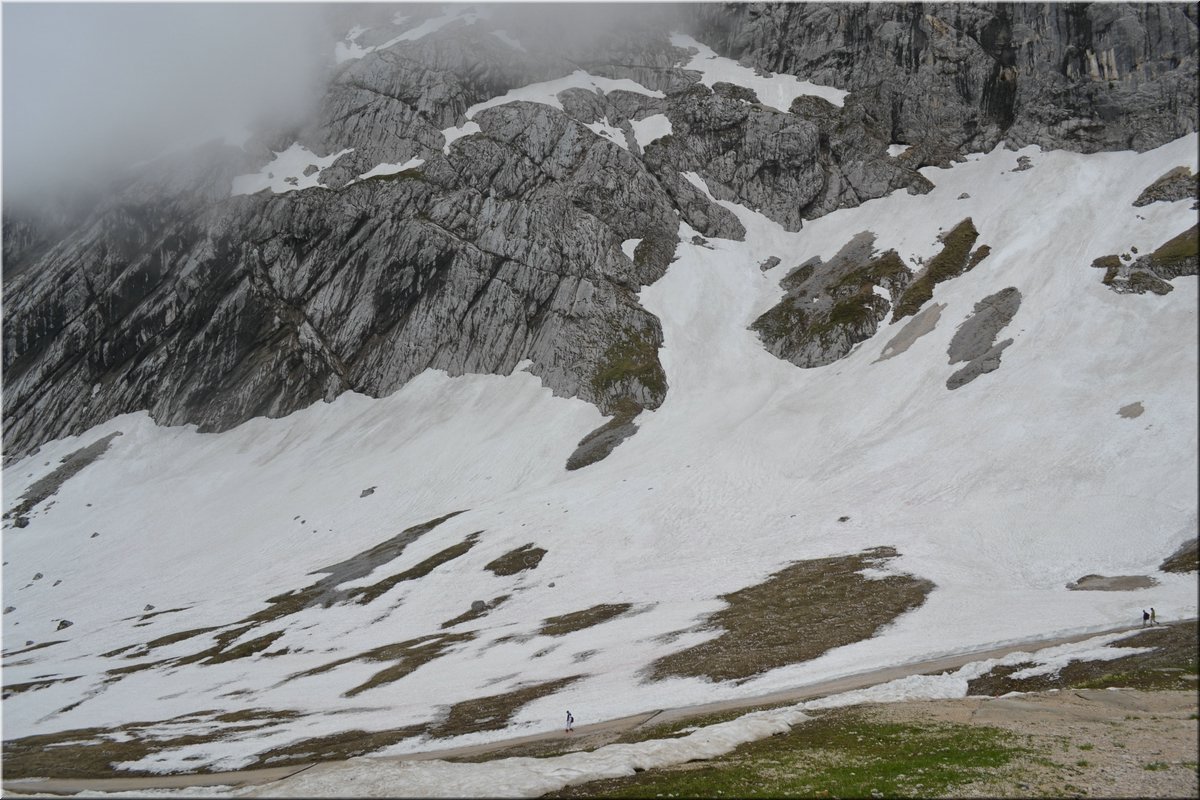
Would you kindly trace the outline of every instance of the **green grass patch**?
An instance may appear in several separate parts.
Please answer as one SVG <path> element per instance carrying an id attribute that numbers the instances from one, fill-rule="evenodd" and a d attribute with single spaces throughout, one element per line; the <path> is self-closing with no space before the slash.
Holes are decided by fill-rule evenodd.
<path id="1" fill-rule="evenodd" d="M 891 547 L 878 547 L 856 554 L 797 562 L 770 576 L 765 582 L 720 597 L 729 605 L 708 617 L 705 626 L 722 631 L 719 637 L 655 661 L 649 669 L 653 680 L 674 676 L 706 677 L 714 681 L 743 680 L 775 668 L 816 658 L 829 650 L 869 638 L 900 615 L 921 605 L 934 585 L 910 575 L 893 575 L 880 579 L 868 579 L 859 573 L 868 567 L 878 567 L 898 553 Z"/>
<path id="2" fill-rule="evenodd" d="M 972 219 L 968 217 L 942 236 L 943 248 L 909 285 L 895 306 L 892 322 L 916 313 L 932 297 L 934 286 L 962 274 L 966 269 L 971 257 L 971 249 L 978 237 L 978 232 L 973 223 Z"/>
<path id="3" fill-rule="evenodd" d="M 550 797 L 801 797 L 942 796 L 985 775 L 985 771 L 1004 766 L 1029 754 L 1012 733 L 991 727 L 944 724 L 905 724 L 876 721 L 859 709 L 840 709 L 794 726 L 788 733 L 748 743 L 716 761 L 651 770 L 629 777 L 589 782 L 545 796 Z"/>
<path id="4" fill-rule="evenodd" d="M 538 634 L 548 636 L 560 636 L 600 624 L 623 614 L 632 608 L 632 604 L 626 603 L 619 604 L 600 604 L 587 609 L 544 619 Z"/>
<path id="5" fill-rule="evenodd" d="M 1198 239 L 1198 230 L 1200 226 L 1194 225 L 1189 229 L 1169 240 L 1150 254 L 1149 258 L 1152 266 L 1157 271 L 1166 271 L 1173 275 L 1180 274 L 1195 274 L 1195 262 L 1200 252 L 1200 239 Z M 1190 264 L 1190 272 L 1178 272 L 1179 269 Z"/>
<path id="6" fill-rule="evenodd" d="M 657 396 L 665 395 L 667 388 L 666 377 L 658 357 L 658 342 L 652 334 L 629 327 L 624 327 L 624 336 L 608 346 L 591 381 L 592 388 L 597 395 L 606 395 L 629 384 L 639 384 Z"/>
<path id="7" fill-rule="evenodd" d="M 504 577 L 514 575 L 526 570 L 536 569 L 542 559 L 548 551 L 531 542 L 504 554 L 486 564 L 484 568 L 499 576 Z"/>

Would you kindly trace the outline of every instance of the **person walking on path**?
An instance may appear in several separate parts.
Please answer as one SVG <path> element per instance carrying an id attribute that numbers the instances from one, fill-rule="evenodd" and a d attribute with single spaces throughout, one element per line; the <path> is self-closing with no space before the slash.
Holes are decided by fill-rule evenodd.
<path id="1" fill-rule="evenodd" d="M 1143 610 L 1142 625 L 1144 628 L 1148 624 L 1151 618 L 1150 614 L 1147 611 Z"/>
<path id="2" fill-rule="evenodd" d="M 1156 618 L 1156 614 L 1155 609 L 1151 606 L 1149 616 L 1149 620 L 1151 625 L 1158 625 Z"/>
<path id="3" fill-rule="evenodd" d="M 566 719 L 565 732 L 569 734 L 573 731 L 574 717 L 568 709 L 566 715 Z"/>

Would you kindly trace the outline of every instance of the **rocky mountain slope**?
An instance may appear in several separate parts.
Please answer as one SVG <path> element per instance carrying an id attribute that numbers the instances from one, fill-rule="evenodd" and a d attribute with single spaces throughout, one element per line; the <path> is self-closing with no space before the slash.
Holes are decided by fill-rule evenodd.
<path id="1" fill-rule="evenodd" d="M 28 776 L 55 767 L 37 754 L 69 752 L 77 774 L 225 769 L 481 742 L 552 726 L 569 707 L 582 722 L 756 694 L 1016 641 L 1110 630 L 1153 605 L 1165 619 L 1196 615 L 1193 543 L 1197 524 L 1196 171 L 1196 10 L 1176 5 L 1015 6 L 697 6 L 669 25 L 575 41 L 530 37 L 481 6 L 381 16 L 337 34 L 324 101 L 308 123 L 158 159 L 136 169 L 114 193 L 46 218 L 5 207 L 4 437 L 4 740 Z"/>
<path id="2" fill-rule="evenodd" d="M 74 224 L 5 211 L 4 443 L 10 456 L 125 412 L 147 409 L 159 422 L 222 430 L 258 415 L 280 416 L 349 390 L 382 397 L 425 369 L 508 375 L 522 359 L 557 394 L 593 401 L 604 411 L 658 407 L 668 390 L 656 355 L 661 328 L 632 295 L 664 274 L 679 218 L 704 236 L 741 237 L 738 221 L 680 175 L 695 171 L 715 197 L 755 208 L 794 231 L 807 219 L 899 189 L 929 190 L 916 170 L 1005 142 L 1074 149 L 1153 148 L 1196 128 L 1196 13 L 1193 5 L 743 5 L 694 7 L 686 20 L 700 37 L 752 68 L 789 72 L 851 92 L 797 94 L 786 104 L 729 81 L 704 79 L 708 48 L 649 29 L 566 54 L 543 42 L 525 46 L 470 9 L 430 18 L 426 36 L 409 21 L 375 27 L 342 44 L 317 116 L 299 130 L 264 132 L 240 148 L 217 142 L 186 160 L 164 158 L 133 173 L 120 191 L 73 215 Z M 286 169 L 279 153 L 301 157 L 295 174 L 228 191 L 237 175 Z M 541 82 L 550 103 L 495 102 L 511 91 Z M 895 142 L 911 145 L 901 156 L 887 153 Z M 372 174 L 380 165 L 420 165 Z"/>

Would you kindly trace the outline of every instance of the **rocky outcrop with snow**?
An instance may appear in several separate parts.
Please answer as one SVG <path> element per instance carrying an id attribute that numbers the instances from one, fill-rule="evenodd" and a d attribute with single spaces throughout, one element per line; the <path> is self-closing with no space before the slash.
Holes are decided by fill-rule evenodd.
<path id="1" fill-rule="evenodd" d="M 325 95 L 312 119 L 298 130 L 261 131 L 243 147 L 217 143 L 186 159 L 153 161 L 102 202 L 51 221 L 5 210 L 4 443 L 12 455 L 128 411 L 148 409 L 158 422 L 221 430 L 256 416 L 279 416 L 347 391 L 383 396 L 431 366 L 451 373 L 509 373 L 522 362 L 558 395 L 582 397 L 609 413 L 626 404 L 655 409 L 669 391 L 657 355 L 661 326 L 638 302 L 637 292 L 662 275 L 673 255 L 680 220 L 704 236 L 740 239 L 742 223 L 715 199 L 754 208 L 793 231 L 812 218 L 898 190 L 927 192 L 931 184 L 914 169 L 1005 141 L 1089 149 L 1151 146 L 1195 128 L 1195 10 L 1178 6 L 839 5 L 705 6 L 692 10 L 696 34 L 707 44 L 663 30 L 639 30 L 579 52 L 557 52 L 554 42 L 524 43 L 467 10 L 355 30 L 336 52 Z M 825 364 L 871 333 L 888 300 L 869 292 L 853 302 L 862 312 L 816 352 L 805 327 L 776 331 L 797 363 Z"/>

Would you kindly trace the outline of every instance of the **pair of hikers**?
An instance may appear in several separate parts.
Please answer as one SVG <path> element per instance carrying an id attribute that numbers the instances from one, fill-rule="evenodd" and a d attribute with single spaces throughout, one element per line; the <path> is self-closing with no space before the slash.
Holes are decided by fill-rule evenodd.
<path id="1" fill-rule="evenodd" d="M 1152 606 L 1148 612 L 1143 609 L 1143 626 L 1150 625 L 1157 625 L 1156 614 L 1155 610 Z"/>

